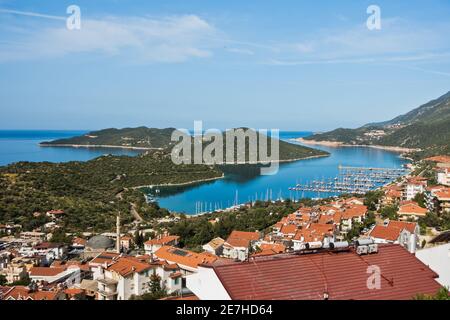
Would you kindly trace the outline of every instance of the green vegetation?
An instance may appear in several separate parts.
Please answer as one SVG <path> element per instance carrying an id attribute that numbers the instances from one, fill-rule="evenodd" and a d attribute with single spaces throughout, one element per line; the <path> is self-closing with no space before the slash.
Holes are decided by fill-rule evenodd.
<path id="1" fill-rule="evenodd" d="M 425 194 L 423 193 L 420 193 L 416 194 L 416 195 L 413 200 L 418 203 L 419 206 L 423 208 L 426 208 L 426 201 Z"/>
<path id="2" fill-rule="evenodd" d="M 2 274 L 0 274 L 0 286 L 4 286 L 7 282 L 6 276 Z"/>
<path id="3" fill-rule="evenodd" d="M 98 146 L 101 145 L 126 147 L 149 148 L 149 149 L 158 148 L 162 149 L 167 148 L 172 144 L 171 139 L 171 134 L 176 129 L 172 128 L 161 129 L 142 127 L 132 128 L 117 129 L 113 128 L 90 132 L 84 135 L 65 139 L 61 139 L 47 142 L 40 143 L 44 146 L 65 145 L 81 145 L 90 146 L 94 145 Z"/>
<path id="4" fill-rule="evenodd" d="M 377 210 L 377 206 L 380 205 L 381 201 L 382 198 L 385 194 L 383 190 L 376 190 L 374 191 L 370 191 L 365 194 L 364 205 L 366 205 L 370 211 L 375 211 Z"/>
<path id="5" fill-rule="evenodd" d="M 384 206 L 380 211 L 381 216 L 383 219 L 396 220 L 398 219 L 398 217 L 397 213 L 399 208 L 396 206 Z"/>
<path id="6" fill-rule="evenodd" d="M 172 147 L 179 142 L 171 140 L 172 132 L 177 129 L 171 128 L 161 129 L 142 127 L 136 128 L 114 129 L 107 129 L 91 132 L 85 135 L 66 139 L 62 139 L 41 143 L 42 146 L 80 145 L 89 146 L 115 146 L 127 148 L 145 148 L 152 149 L 156 148 L 171 151 Z M 279 159 L 284 161 L 300 159 L 317 156 L 325 156 L 329 154 L 323 151 L 285 142 L 286 141 L 279 141 Z M 271 147 L 271 139 L 248 128 L 238 128 L 248 136 L 255 135 L 259 141 L 266 138 L 268 151 L 270 155 Z M 245 142 L 246 162 L 249 158 L 249 144 L 247 139 Z M 222 138 L 224 147 L 223 152 L 225 162 L 226 133 L 223 133 Z M 234 152 L 237 156 L 237 142 L 235 138 Z M 212 142 L 203 142 L 203 148 L 204 148 Z M 256 156 L 259 161 L 260 159 L 258 152 Z M 193 144 L 191 140 L 192 149 Z"/>
<path id="7" fill-rule="evenodd" d="M 411 156 L 417 159 L 433 155 L 450 154 L 450 92 L 437 99 L 423 105 L 405 114 L 388 121 L 379 123 L 372 123 L 356 129 L 337 129 L 326 133 L 313 135 L 304 139 L 320 141 L 336 141 L 348 144 L 378 145 L 411 148 L 416 149 L 422 149 L 422 151 L 413 153 Z M 375 130 L 382 130 L 386 134 L 383 136 L 371 136 L 370 132 Z"/>
<path id="8" fill-rule="evenodd" d="M 346 238 L 347 241 L 351 241 L 359 237 L 364 229 L 367 229 L 377 222 L 375 220 L 375 214 L 373 211 L 369 211 L 366 218 L 363 222 L 364 223 L 359 223 L 357 222 L 352 225 L 352 229 L 347 233 Z"/>
<path id="9" fill-rule="evenodd" d="M 161 287 L 161 277 L 159 276 L 155 273 L 153 273 L 150 277 L 150 292 L 144 294 L 139 296 L 134 296 L 130 297 L 130 300 L 156 300 L 161 299 L 168 296 L 167 291 L 164 287 Z"/>
<path id="10" fill-rule="evenodd" d="M 443 287 L 441 288 L 440 288 L 436 294 L 432 295 L 419 294 L 414 297 L 413 296 L 413 300 L 450 300 L 449 292 L 447 288 Z"/>
<path id="11" fill-rule="evenodd" d="M 221 177 L 222 173 L 218 169 L 203 165 L 175 165 L 167 154 L 160 152 L 154 152 L 134 157 L 120 156 L 104 156 L 87 162 L 51 163 L 39 163 L 21 162 L 0 168 L 0 221 L 19 223 L 27 230 L 39 227 L 51 220 L 44 213 L 53 209 L 61 209 L 66 212 L 60 223 L 65 231 L 99 231 L 110 230 L 114 225 L 116 215 L 120 211 L 123 224 L 129 223 L 134 220 L 130 212 L 132 202 L 140 216 L 145 219 L 164 216 L 168 214 L 167 210 L 161 209 L 155 204 L 147 204 L 142 192 L 132 188 L 143 185 L 174 184 Z M 41 212 L 40 216 L 36 217 L 33 212 Z"/>
<path id="12" fill-rule="evenodd" d="M 13 282 L 6 285 L 10 286 L 29 286 L 31 283 L 32 282 L 30 277 L 29 276 L 28 272 L 23 278 L 17 281 L 16 281 Z"/>
<path id="13" fill-rule="evenodd" d="M 420 226 L 422 231 L 426 231 L 426 227 L 438 228 L 437 229 L 442 231 L 445 230 L 449 230 L 450 228 L 450 213 L 446 212 L 441 214 L 439 214 L 432 212 L 428 212 L 425 217 L 421 217 L 418 222 Z"/>

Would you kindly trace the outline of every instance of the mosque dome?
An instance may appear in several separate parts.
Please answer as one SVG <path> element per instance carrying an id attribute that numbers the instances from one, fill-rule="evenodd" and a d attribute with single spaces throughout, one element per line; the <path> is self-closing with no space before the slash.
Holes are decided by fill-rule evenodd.
<path id="1" fill-rule="evenodd" d="M 87 242 L 86 246 L 92 249 L 109 249 L 114 247 L 115 245 L 113 240 L 105 236 L 101 235 L 97 235 L 92 237 L 91 237 Z"/>

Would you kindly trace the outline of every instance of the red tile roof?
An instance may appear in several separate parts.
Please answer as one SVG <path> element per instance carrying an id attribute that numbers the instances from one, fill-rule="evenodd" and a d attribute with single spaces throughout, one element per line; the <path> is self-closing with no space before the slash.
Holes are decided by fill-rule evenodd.
<path id="1" fill-rule="evenodd" d="M 316 223 L 310 223 L 307 227 L 299 229 L 293 239 L 297 241 L 307 242 L 322 241 L 326 235 L 331 235 L 334 233 L 336 226 L 332 224 Z"/>
<path id="2" fill-rule="evenodd" d="M 72 296 L 78 295 L 83 293 L 84 291 L 83 289 L 75 288 L 67 288 L 69 289 L 65 289 L 64 292 L 66 294 Z"/>
<path id="3" fill-rule="evenodd" d="M 284 245 L 280 244 L 268 244 L 264 243 L 266 244 L 262 244 L 258 247 L 260 247 L 261 251 L 252 255 L 253 256 L 264 256 L 278 254 L 283 253 L 286 251 L 286 247 Z"/>
<path id="4" fill-rule="evenodd" d="M 407 184 L 414 185 L 422 185 L 426 186 L 427 184 L 427 178 L 416 176 L 414 176 L 407 179 Z"/>
<path id="5" fill-rule="evenodd" d="M 326 291 L 330 300 L 409 300 L 419 293 L 428 294 L 435 294 L 441 286 L 434 280 L 438 275 L 399 245 L 384 245 L 379 247 L 379 253 L 370 255 L 360 256 L 353 252 L 332 253 L 328 252 L 295 256 L 279 255 L 266 258 L 257 258 L 253 261 L 241 263 L 213 266 L 215 272 L 232 299 L 239 300 L 322 300 Z M 370 265 L 380 266 L 381 272 L 381 288 L 369 290 L 367 286 L 368 275 L 367 270 Z"/>
<path id="6" fill-rule="evenodd" d="M 410 233 L 414 233 L 415 229 L 417 225 L 415 222 L 408 222 L 391 220 L 388 225 L 390 227 L 395 227 L 403 230 L 404 229 L 408 230 Z"/>
<path id="7" fill-rule="evenodd" d="M 261 235 L 257 232 L 232 231 L 232 232 L 227 239 L 224 245 L 225 246 L 229 245 L 233 247 L 249 247 L 251 241 L 255 241 L 259 239 Z"/>
<path id="8" fill-rule="evenodd" d="M 450 156 L 444 155 L 440 156 L 436 156 L 428 158 L 427 158 L 424 160 L 440 163 L 450 163 Z"/>
<path id="9" fill-rule="evenodd" d="M 139 259 L 132 257 L 121 257 L 115 261 L 106 269 L 109 271 L 113 271 L 119 274 L 124 277 L 126 277 L 136 272 L 141 273 L 152 268 L 152 266 L 148 263 L 143 262 Z"/>
<path id="10" fill-rule="evenodd" d="M 63 244 L 57 243 L 47 242 L 43 242 L 39 244 L 38 243 L 35 247 L 34 245 L 34 249 L 38 249 L 45 250 L 49 249 L 58 248 L 64 246 Z"/>
<path id="11" fill-rule="evenodd" d="M 79 270 L 85 271 L 89 271 L 90 269 L 88 264 L 87 263 L 83 263 L 79 261 L 75 261 L 73 260 L 69 261 L 65 261 L 63 262 L 59 260 L 56 260 L 52 262 L 51 267 L 53 268 L 55 267 L 67 269 L 68 268 L 77 267 L 81 269 Z"/>
<path id="12" fill-rule="evenodd" d="M 85 246 L 87 242 L 87 240 L 79 237 L 75 237 L 72 241 L 73 244 Z"/>
<path id="13" fill-rule="evenodd" d="M 401 231 L 405 229 L 409 231 L 410 233 L 414 233 L 415 229 L 417 225 L 416 223 L 399 221 L 391 220 L 387 226 L 377 225 L 373 228 L 369 234 L 369 236 L 380 239 L 384 239 L 390 241 L 396 241 L 399 237 Z"/>
<path id="14" fill-rule="evenodd" d="M 368 210 L 367 206 L 363 205 L 353 205 L 350 207 L 346 208 L 342 214 L 342 218 L 345 219 L 351 219 L 360 217 L 364 217 Z"/>
<path id="15" fill-rule="evenodd" d="M 446 188 L 439 191 L 435 192 L 436 197 L 441 201 L 446 201 L 450 200 L 450 188 Z"/>
<path id="16" fill-rule="evenodd" d="M 421 207 L 416 203 L 406 203 L 408 204 L 401 205 L 399 209 L 398 214 L 402 215 L 406 215 L 411 214 L 409 215 L 425 216 L 427 212 L 427 209 Z"/>
<path id="17" fill-rule="evenodd" d="M 285 234 L 283 235 L 288 235 L 290 234 L 295 235 L 297 228 L 297 226 L 293 224 L 289 224 L 287 225 L 283 225 L 280 231 L 280 233 Z"/>
<path id="18" fill-rule="evenodd" d="M 29 271 L 30 276 L 44 276 L 48 277 L 55 276 L 65 271 L 66 270 L 65 268 L 53 267 L 32 267 Z"/>
<path id="19" fill-rule="evenodd" d="M 235 238 L 246 239 L 251 241 L 255 241 L 259 239 L 260 235 L 258 232 L 254 232 L 236 231 L 232 231 L 232 232 L 229 237 L 230 238 Z"/>
<path id="20" fill-rule="evenodd" d="M 174 241 L 177 241 L 179 238 L 179 236 L 174 235 L 170 235 L 168 236 L 164 236 L 160 238 L 157 238 L 149 240 L 144 243 L 147 245 L 167 245 Z"/>
<path id="21" fill-rule="evenodd" d="M 42 291 L 30 292 L 29 288 L 24 286 L 14 286 L 5 294 L 4 299 L 25 300 L 56 300 L 57 296 L 58 296 L 59 292 L 55 291 Z"/>
<path id="22" fill-rule="evenodd" d="M 386 226 L 380 225 L 376 225 L 371 231 L 369 235 L 374 238 L 383 239 L 390 241 L 396 241 L 399 237 L 401 230 L 398 228 L 394 228 Z"/>
<path id="23" fill-rule="evenodd" d="M 186 250 L 173 247 L 169 246 L 163 246 L 155 252 L 155 256 L 159 259 L 168 261 L 189 267 L 193 268 L 197 268 L 199 264 L 211 263 L 217 260 L 216 256 L 205 252 L 201 253 L 197 253 Z"/>

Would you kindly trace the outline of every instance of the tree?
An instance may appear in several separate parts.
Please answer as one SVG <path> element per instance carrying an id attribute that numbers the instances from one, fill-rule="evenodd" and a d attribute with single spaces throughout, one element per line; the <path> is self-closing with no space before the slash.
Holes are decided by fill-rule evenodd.
<path id="1" fill-rule="evenodd" d="M 384 195 L 384 191 L 380 190 L 375 190 L 377 191 L 370 191 L 365 194 L 365 198 L 364 203 L 368 208 L 368 210 L 374 211 L 377 210 L 377 206 L 380 202 L 381 199 Z"/>
<path id="2" fill-rule="evenodd" d="M 5 275 L 1 275 L 0 273 L 0 286 L 2 286 L 6 284 L 7 282 L 6 276 Z"/>
<path id="3" fill-rule="evenodd" d="M 136 247 L 141 248 L 144 244 L 144 237 L 140 231 L 138 229 L 135 233 L 134 238 L 134 242 L 136 246 Z"/>
<path id="4" fill-rule="evenodd" d="M 150 290 L 152 294 L 156 297 L 158 297 L 157 299 L 162 297 L 165 295 L 165 291 L 161 286 L 161 277 L 154 272 L 151 276 L 150 279 Z"/>
<path id="5" fill-rule="evenodd" d="M 52 232 L 51 242 L 56 243 L 71 244 L 72 242 L 72 238 L 66 235 L 66 231 L 61 228 L 57 228 L 59 229 L 54 230 L 53 234 Z"/>
<path id="6" fill-rule="evenodd" d="M 8 285 L 12 286 L 27 286 L 31 284 L 31 280 L 28 274 L 26 274 L 23 278 L 17 281 L 13 282 Z"/>
<path id="7" fill-rule="evenodd" d="M 386 206 L 382 208 L 380 214 L 381 212 L 381 217 L 384 219 L 397 220 L 398 216 L 397 217 L 398 207 L 396 206 Z"/>
<path id="8" fill-rule="evenodd" d="M 418 203 L 419 206 L 423 208 L 426 208 L 426 204 L 425 195 L 424 193 L 420 193 L 416 194 L 416 195 L 413 200 Z"/>

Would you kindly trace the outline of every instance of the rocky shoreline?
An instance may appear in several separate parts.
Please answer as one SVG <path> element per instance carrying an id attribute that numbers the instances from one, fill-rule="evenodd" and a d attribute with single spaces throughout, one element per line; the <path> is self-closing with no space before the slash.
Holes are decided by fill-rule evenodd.
<path id="1" fill-rule="evenodd" d="M 163 148 L 159 148 L 139 147 L 126 146 L 108 145 L 86 145 L 66 144 L 55 144 L 43 143 L 39 143 L 40 148 L 41 147 L 62 147 L 83 148 L 117 148 L 121 149 L 140 150 L 163 150 Z"/>
<path id="2" fill-rule="evenodd" d="M 333 141 L 325 141 L 307 140 L 303 138 L 294 138 L 293 141 L 295 141 L 310 145 L 319 145 L 331 147 L 364 147 L 378 149 L 401 153 L 408 153 L 420 151 L 420 149 L 408 148 L 391 146 L 373 145 L 358 145 L 346 144 L 341 142 Z"/>
<path id="3" fill-rule="evenodd" d="M 202 179 L 195 180 L 186 182 L 178 183 L 159 184 L 151 185 L 145 185 L 133 187 L 132 189 L 150 188 L 157 187 L 167 187 L 186 186 L 191 185 L 193 184 L 205 182 L 219 180 L 219 179 L 223 179 L 225 176 L 223 173 L 221 176 L 217 177 Z"/>

